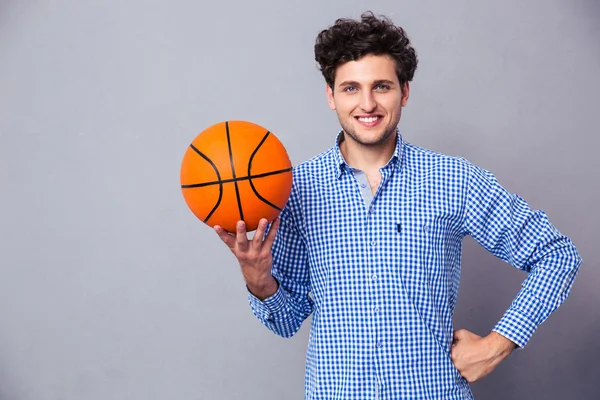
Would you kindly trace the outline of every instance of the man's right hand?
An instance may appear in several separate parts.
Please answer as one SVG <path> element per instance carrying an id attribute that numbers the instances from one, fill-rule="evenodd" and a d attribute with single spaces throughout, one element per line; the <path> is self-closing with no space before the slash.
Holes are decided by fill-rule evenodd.
<path id="1" fill-rule="evenodd" d="M 214 226 L 214 229 L 223 242 L 228 246 L 239 262 L 248 290 L 258 298 L 263 300 L 273 295 L 278 290 L 278 283 L 271 274 L 272 260 L 271 249 L 279 223 L 279 216 L 273 223 L 267 235 L 263 240 L 264 235 L 268 222 L 265 218 L 261 219 L 253 238 L 249 240 L 247 236 L 245 224 L 243 221 L 238 221 L 236 227 L 236 233 L 231 233 L 226 231 L 218 225 Z"/>

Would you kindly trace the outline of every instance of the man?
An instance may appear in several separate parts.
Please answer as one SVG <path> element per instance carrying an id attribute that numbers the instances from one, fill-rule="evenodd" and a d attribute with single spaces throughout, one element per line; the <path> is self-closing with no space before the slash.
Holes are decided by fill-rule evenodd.
<path id="1" fill-rule="evenodd" d="M 566 299 L 582 261 L 573 243 L 554 228 L 542 211 L 533 211 L 521 197 L 507 192 L 490 173 L 461 158 L 447 156 L 406 143 L 397 129 L 402 109 L 407 103 L 418 59 L 404 31 L 385 18 L 380 19 L 367 12 L 359 21 L 341 19 L 318 35 L 314 53 L 326 81 L 329 105 L 337 113 L 342 129 L 333 148 L 295 167 L 292 194 L 280 217 L 268 228 L 264 219 L 250 241 L 241 220 L 234 235 L 216 226 L 215 231 L 237 257 L 249 291 L 250 306 L 257 318 L 273 332 L 286 338 L 294 335 L 311 312 L 313 316 L 308 346 L 305 383 L 306 399 L 473 399 L 468 383 L 488 375 L 515 347 L 524 347 L 537 327 Z M 518 296 L 488 336 L 480 337 L 465 330 L 453 331 L 452 319 L 459 286 L 462 238 L 469 234 L 491 253 L 528 273 Z"/>

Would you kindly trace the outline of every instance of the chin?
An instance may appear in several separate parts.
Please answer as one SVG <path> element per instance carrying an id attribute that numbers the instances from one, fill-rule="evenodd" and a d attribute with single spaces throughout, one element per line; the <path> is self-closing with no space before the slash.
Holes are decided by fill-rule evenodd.
<path id="1" fill-rule="evenodd" d="M 386 141 L 386 137 L 382 134 L 376 135 L 369 135 L 359 134 L 357 138 L 355 138 L 355 142 L 356 141 L 362 145 L 367 146 L 373 146 L 381 144 L 385 142 Z"/>
<path id="2" fill-rule="evenodd" d="M 388 130 L 384 128 L 372 129 L 364 129 L 356 131 L 358 138 L 361 143 L 365 144 L 374 145 L 383 143 L 388 140 L 391 134 L 387 134 Z"/>

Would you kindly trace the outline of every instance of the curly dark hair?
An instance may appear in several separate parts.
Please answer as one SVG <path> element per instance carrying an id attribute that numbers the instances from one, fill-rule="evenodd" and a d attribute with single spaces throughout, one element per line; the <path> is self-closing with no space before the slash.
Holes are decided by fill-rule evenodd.
<path id="1" fill-rule="evenodd" d="M 368 11 L 361 15 L 361 20 L 340 18 L 336 20 L 334 25 L 318 34 L 314 48 L 315 56 L 326 82 L 332 89 L 334 85 L 336 68 L 345 62 L 357 60 L 366 55 L 387 55 L 395 59 L 397 76 L 401 85 L 412 80 L 418 63 L 416 52 L 410 43 L 405 31 L 401 27 L 394 25 L 388 17 L 382 16 L 378 19 L 372 12 Z"/>

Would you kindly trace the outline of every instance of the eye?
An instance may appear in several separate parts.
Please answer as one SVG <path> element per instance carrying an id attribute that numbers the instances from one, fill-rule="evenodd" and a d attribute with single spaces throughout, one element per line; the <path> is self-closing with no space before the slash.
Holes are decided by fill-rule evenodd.
<path id="1" fill-rule="evenodd" d="M 378 90 L 389 90 L 391 86 L 383 84 L 379 84 L 374 87 Z"/>
<path id="2" fill-rule="evenodd" d="M 351 92 L 356 90 L 356 87 L 354 86 L 348 86 L 343 89 L 344 92 Z"/>

